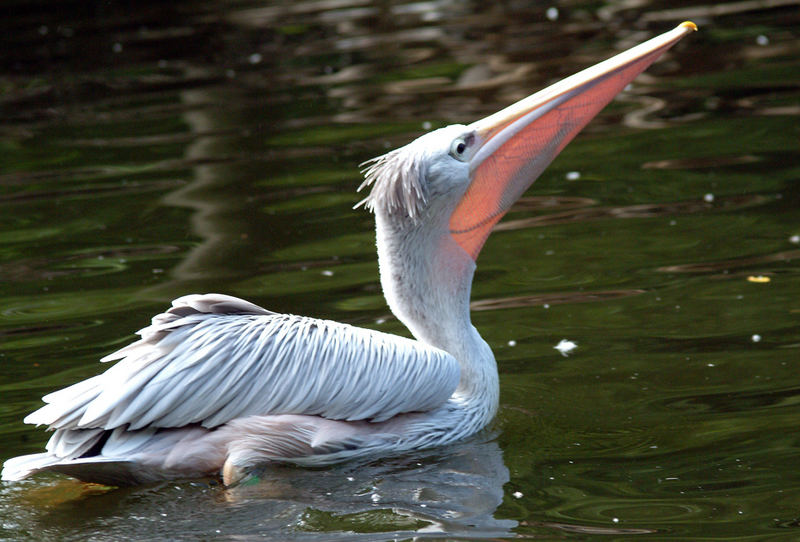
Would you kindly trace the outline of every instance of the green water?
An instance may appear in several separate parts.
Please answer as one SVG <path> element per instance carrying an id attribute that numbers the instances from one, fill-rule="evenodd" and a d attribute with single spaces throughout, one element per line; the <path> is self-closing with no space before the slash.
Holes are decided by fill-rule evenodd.
<path id="1" fill-rule="evenodd" d="M 244 2 L 58 3 L 58 7 L 16 0 L 3 6 L 0 79 L 0 459 L 41 450 L 48 433 L 20 422 L 45 393 L 102 371 L 97 359 L 124 344 L 173 298 L 189 293 L 216 291 L 241 296 L 274 310 L 322 317 L 408 335 L 388 311 L 378 284 L 371 215 L 351 208 L 360 198 L 358 164 L 440 125 L 474 120 L 562 77 L 690 18 L 701 26 L 598 117 L 561 155 L 498 227 L 481 254 L 473 290 L 473 322 L 495 351 L 501 375 L 501 412 L 489 431 L 453 447 L 367 463 L 312 470 L 280 468 L 265 473 L 261 483 L 227 491 L 207 479 L 112 491 L 50 475 L 0 486 L 0 540 L 274 540 L 495 539 L 797 540 L 800 526 L 800 161 L 800 11 L 794 2 L 638 5 L 583 3 L 559 5 L 556 21 L 547 4 L 308 2 L 266 5 Z M 568 357 L 553 348 L 564 338 L 579 345 Z"/>

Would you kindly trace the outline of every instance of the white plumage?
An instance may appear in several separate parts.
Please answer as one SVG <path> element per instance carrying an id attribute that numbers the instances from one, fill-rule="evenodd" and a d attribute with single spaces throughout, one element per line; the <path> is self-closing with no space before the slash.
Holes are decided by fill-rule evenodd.
<path id="1" fill-rule="evenodd" d="M 24 422 L 60 428 L 113 428 L 125 425 L 132 431 L 147 427 L 170 428 L 196 423 L 210 429 L 239 417 L 262 414 L 300 414 L 317 415 L 332 419 L 384 421 L 402 412 L 429 410 L 445 402 L 459 384 L 459 364 L 450 354 L 422 343 L 332 321 L 248 309 L 237 312 L 236 298 L 214 294 L 185 296 L 173 302 L 173 309 L 155 317 L 152 325 L 138 332 L 144 338 L 103 359 L 121 361 L 99 376 L 44 397 L 47 406 L 28 416 Z M 227 302 L 226 313 L 188 312 L 182 309 L 211 304 L 213 299 Z M 262 382 L 270 382 L 270 389 L 263 389 Z M 403 387 L 395 386 L 402 379 Z"/>

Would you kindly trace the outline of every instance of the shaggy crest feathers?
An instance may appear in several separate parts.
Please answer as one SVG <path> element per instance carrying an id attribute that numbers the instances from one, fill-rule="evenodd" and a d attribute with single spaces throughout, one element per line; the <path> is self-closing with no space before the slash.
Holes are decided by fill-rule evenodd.
<path id="1" fill-rule="evenodd" d="M 422 213 L 427 202 L 428 194 L 427 186 L 421 181 L 426 173 L 422 153 L 410 144 L 365 162 L 360 165 L 365 178 L 364 182 L 359 186 L 358 191 L 372 185 L 371 193 L 353 207 L 357 208 L 363 206 L 374 213 L 377 207 L 382 207 L 390 214 L 401 213 L 416 221 Z"/>

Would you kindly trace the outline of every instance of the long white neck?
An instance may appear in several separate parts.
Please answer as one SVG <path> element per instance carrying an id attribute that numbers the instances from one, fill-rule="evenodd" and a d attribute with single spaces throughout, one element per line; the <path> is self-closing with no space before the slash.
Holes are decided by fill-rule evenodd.
<path id="1" fill-rule="evenodd" d="M 448 352 L 458 360 L 461 366 L 461 381 L 456 394 L 466 401 L 481 401 L 494 415 L 499 397 L 499 387 L 496 363 L 490 348 L 471 323 L 469 305 L 472 280 L 476 264 L 456 243 L 447 230 L 447 213 L 430 213 L 426 219 L 415 224 L 379 210 L 376 213 L 376 231 L 381 281 L 385 297 L 392 311 L 409 329 L 417 339 Z"/>

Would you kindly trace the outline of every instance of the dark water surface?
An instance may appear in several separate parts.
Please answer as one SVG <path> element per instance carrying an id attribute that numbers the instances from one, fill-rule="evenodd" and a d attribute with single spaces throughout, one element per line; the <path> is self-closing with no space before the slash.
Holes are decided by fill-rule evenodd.
<path id="1" fill-rule="evenodd" d="M 797 540 L 800 536 L 800 12 L 797 1 L 757 0 L 722 3 L 612 2 L 379 2 L 332 0 L 266 4 L 251 2 L 10 2 L 0 6 L 0 288 L 0 459 L 41 450 L 48 434 L 20 422 L 45 393 L 102 371 L 97 359 L 122 345 L 179 294 L 216 291 L 242 296 L 274 310 L 329 318 L 401 334 L 408 333 L 388 312 L 378 284 L 371 215 L 356 210 L 359 163 L 447 123 L 473 121 L 564 76 L 691 18 L 702 28 L 641 77 L 573 142 L 499 226 L 481 255 L 473 291 L 473 322 L 496 352 L 501 375 L 501 412 L 490 431 L 452 448 L 319 470 L 276 468 L 259 484 L 227 491 L 207 480 L 110 491 L 52 475 L 0 486 L 0 538 L 12 540 L 371 540 L 425 538 L 716 540 Z M 563 338 L 579 344 L 567 358 L 552 348 Z"/>

